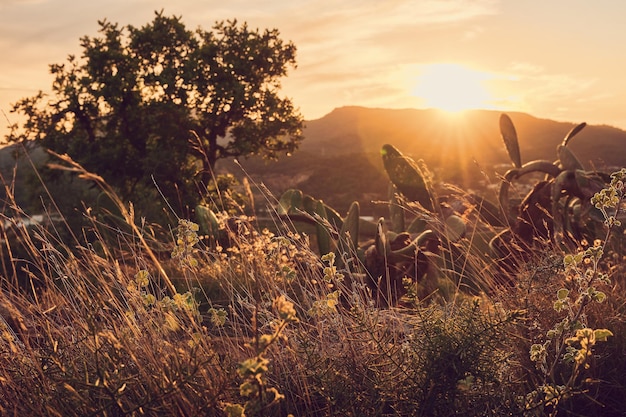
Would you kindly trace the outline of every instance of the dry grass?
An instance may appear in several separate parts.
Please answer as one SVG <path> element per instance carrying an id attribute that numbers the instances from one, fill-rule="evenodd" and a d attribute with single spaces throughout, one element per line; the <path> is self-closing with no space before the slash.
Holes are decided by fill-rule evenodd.
<path id="1" fill-rule="evenodd" d="M 310 249 L 306 237 L 295 232 L 290 224 L 276 217 L 274 232 L 259 228 L 251 217 L 221 218 L 223 238 L 219 243 L 198 237 L 193 223 L 182 221 L 168 234 L 153 236 L 131 210 L 117 200 L 127 228 L 112 227 L 93 218 L 88 232 L 68 240 L 61 224 L 5 231 L 5 273 L 0 300 L 0 415 L 116 416 L 137 415 L 235 415 L 239 404 L 248 415 L 343 416 L 373 416 L 524 415 L 522 397 L 540 383 L 540 374 L 528 358 L 528 348 L 559 320 L 551 305 L 564 277 L 558 265 L 559 254 L 543 254 L 512 279 L 517 285 L 497 288 L 491 295 L 469 295 L 464 282 L 453 280 L 452 296 L 399 308 L 377 309 L 363 275 L 346 271 L 328 272 L 333 260 L 321 258 Z M 596 379 L 579 402 L 566 404 L 563 416 L 576 406 L 588 415 L 620 415 L 625 407 L 610 398 L 623 393 L 626 382 L 614 369 L 624 366 L 624 300 L 619 287 L 607 303 L 588 312 L 589 323 L 614 329 L 615 339 L 598 351 L 597 364 L 584 376 Z M 470 257 L 454 269 L 455 256 L 450 255 L 443 264 L 451 274 L 474 275 L 482 286 L 498 279 L 482 258 Z M 259 390 L 254 396 L 240 389 L 249 377 L 240 366 L 250 357 L 268 361 L 267 368 L 252 377 Z M 298 321 L 284 320 L 284 306 L 293 304 Z M 115 195 L 97 178 L 70 164 L 74 171 L 99 183 L 109 194 Z M 607 266 L 618 270 L 622 259 Z M 470 250 L 459 246 L 456 253 Z"/>

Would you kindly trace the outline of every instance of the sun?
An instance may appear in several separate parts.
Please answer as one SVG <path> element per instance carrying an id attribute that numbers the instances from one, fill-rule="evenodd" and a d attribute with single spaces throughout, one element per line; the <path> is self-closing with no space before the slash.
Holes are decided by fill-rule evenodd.
<path id="1" fill-rule="evenodd" d="M 482 109 L 489 108 L 489 102 L 493 99 L 484 85 L 489 76 L 487 73 L 477 71 L 458 64 L 438 63 L 424 66 L 422 71 L 416 78 L 416 85 L 412 91 L 413 95 L 423 100 L 426 107 L 435 108 L 449 112 L 454 113 L 472 109 Z"/>

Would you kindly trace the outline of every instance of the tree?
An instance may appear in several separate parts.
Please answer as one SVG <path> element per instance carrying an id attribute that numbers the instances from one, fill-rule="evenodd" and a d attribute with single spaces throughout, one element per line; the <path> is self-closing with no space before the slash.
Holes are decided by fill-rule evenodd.
<path id="1" fill-rule="evenodd" d="M 70 55 L 66 63 L 51 65 L 50 70 L 54 77 L 51 96 L 42 94 L 20 100 L 11 111 L 24 114 L 26 119 L 22 126 L 12 126 L 8 141 L 34 141 L 58 153 L 66 153 L 89 170 L 100 175 L 118 190 L 123 198 L 136 200 L 154 193 L 154 180 L 169 199 L 188 199 L 182 204 L 193 204 L 199 197 L 196 186 L 204 191 L 211 180 L 216 161 L 222 158 L 256 155 L 271 158 L 294 151 L 302 139 L 303 118 L 289 99 L 279 97 L 280 80 L 295 63 L 296 48 L 291 42 L 283 43 L 277 30 L 253 30 L 235 20 L 217 22 L 211 31 L 186 29 L 180 17 L 166 17 L 161 10 L 152 22 L 140 28 L 129 25 L 123 28 L 106 21 L 99 21 L 99 36 L 81 38 L 82 55 L 80 59 Z"/>

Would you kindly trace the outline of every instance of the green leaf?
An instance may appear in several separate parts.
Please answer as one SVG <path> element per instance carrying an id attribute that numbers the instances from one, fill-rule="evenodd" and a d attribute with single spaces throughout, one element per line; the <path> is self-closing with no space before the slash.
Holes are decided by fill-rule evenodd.
<path id="1" fill-rule="evenodd" d="M 596 291 L 593 296 L 593 299 L 597 302 L 601 303 L 605 301 L 606 297 L 606 295 L 604 292 L 600 291 Z"/>
<path id="2" fill-rule="evenodd" d="M 452 215 L 447 218 L 445 222 L 446 228 L 446 234 L 449 241 L 455 242 L 462 238 L 466 234 L 467 226 L 464 220 L 460 217 L 456 215 Z"/>
<path id="3" fill-rule="evenodd" d="M 217 218 L 215 214 L 212 210 L 207 207 L 203 205 L 197 205 L 196 208 L 196 217 L 200 227 L 202 233 L 206 234 L 215 238 L 217 238 L 219 234 L 219 223 Z"/>
<path id="4" fill-rule="evenodd" d="M 378 254 L 383 256 L 391 252 L 390 243 L 388 242 L 384 218 L 381 217 L 378 221 L 377 226 L 377 231 L 375 237 L 375 247 Z"/>
<path id="5" fill-rule="evenodd" d="M 542 362 L 545 358 L 546 353 L 546 349 L 544 345 L 540 344 L 533 344 L 530 349 L 530 357 L 531 361 L 536 362 Z"/>
<path id="6" fill-rule="evenodd" d="M 572 267 L 570 266 L 575 266 L 575 263 L 574 256 L 570 254 L 568 254 L 564 256 L 563 263 L 565 268 Z"/>
<path id="7" fill-rule="evenodd" d="M 584 122 L 583 122 L 571 129 L 565 137 L 562 143 L 563 146 L 567 146 L 570 140 L 577 134 L 585 127 L 586 127 L 586 123 Z"/>
<path id="8" fill-rule="evenodd" d="M 560 312 L 562 311 L 565 305 L 565 304 L 562 300 L 558 300 L 554 302 L 553 307 L 555 311 Z"/>
<path id="9" fill-rule="evenodd" d="M 260 336 L 259 335 L 258 341 L 259 349 L 262 350 L 264 349 L 271 344 L 274 339 L 273 335 L 268 334 L 264 334 Z"/>
<path id="10" fill-rule="evenodd" d="M 317 201 L 315 205 L 314 212 L 321 218 L 317 220 L 316 225 L 318 244 L 320 254 L 325 254 L 331 252 L 331 233 L 329 229 L 330 224 L 325 224 L 325 219 L 326 221 L 328 216 L 327 214 L 326 207 L 322 201 Z"/>
<path id="11" fill-rule="evenodd" d="M 582 262 L 583 262 L 584 257 L 584 253 L 582 252 L 580 252 L 574 255 L 574 261 L 576 265 L 578 265 Z"/>
<path id="12" fill-rule="evenodd" d="M 416 217 L 409 225 L 406 230 L 406 232 L 411 233 L 420 233 L 424 231 L 428 225 L 427 221 L 420 217 Z"/>
<path id="13" fill-rule="evenodd" d="M 289 322 L 293 322 L 298 321 L 296 311 L 292 302 L 286 299 L 285 295 L 279 295 L 273 302 L 273 307 L 278 311 L 280 319 Z"/>
<path id="14" fill-rule="evenodd" d="M 396 187 L 408 200 L 420 203 L 427 210 L 432 211 L 434 208 L 432 197 L 427 183 L 421 170 L 414 160 L 409 157 L 403 155 L 398 149 L 391 145 L 385 144 L 381 151 L 384 167 L 390 180 Z"/>
<path id="15" fill-rule="evenodd" d="M 251 381 L 247 381 L 243 383 L 242 383 L 239 388 L 241 396 L 249 398 L 257 395 L 259 390 L 258 385 L 255 383 Z"/>
<path id="16" fill-rule="evenodd" d="M 594 332 L 594 336 L 597 342 L 598 341 L 607 341 L 608 336 L 613 336 L 613 334 L 610 330 L 606 329 L 595 329 Z"/>
<path id="17" fill-rule="evenodd" d="M 508 115 L 502 114 L 500 117 L 500 126 L 501 136 L 504 142 L 506 149 L 513 164 L 517 168 L 521 168 L 522 164 L 517 134 L 514 126 L 512 121 Z"/>
<path id="18" fill-rule="evenodd" d="M 283 193 L 279 201 L 278 212 L 280 214 L 291 214 L 298 213 L 298 210 L 303 210 L 303 194 L 301 190 L 293 189 L 289 189 Z"/>
<path id="19" fill-rule="evenodd" d="M 140 270 L 136 273 L 135 277 L 135 281 L 140 288 L 143 288 L 149 285 L 149 272 L 146 270 Z"/>
<path id="20" fill-rule="evenodd" d="M 565 289 L 566 288 L 562 288 L 558 290 L 557 295 L 557 299 L 562 301 L 566 299 L 567 298 L 569 294 L 569 290 Z"/>
<path id="21" fill-rule="evenodd" d="M 525 163 L 519 170 L 512 172 L 516 172 L 515 179 L 531 173 L 538 172 L 544 173 L 552 177 L 558 176 L 561 171 L 561 169 L 553 163 L 548 161 L 542 160 L 536 160 Z"/>
<path id="22" fill-rule="evenodd" d="M 389 209 L 389 215 L 391 226 L 391 230 L 397 233 L 400 233 L 406 230 L 405 225 L 405 216 L 404 209 L 401 205 L 401 201 L 398 197 L 399 192 L 394 184 L 390 182 L 388 187 Z"/>
<path id="23" fill-rule="evenodd" d="M 227 312 L 222 308 L 219 309 L 211 308 L 208 311 L 210 318 L 211 323 L 218 327 L 219 327 L 223 326 L 226 322 L 227 316 Z"/>
<path id="24" fill-rule="evenodd" d="M 569 171 L 581 170 L 584 169 L 583 165 L 577 158 L 573 152 L 567 147 L 563 145 L 558 145 L 557 149 L 557 153 L 559 160 L 560 164 L 564 170 Z"/>
<path id="25" fill-rule="evenodd" d="M 245 409 L 242 405 L 238 404 L 227 404 L 224 408 L 224 412 L 225 412 L 227 417 L 246 417 L 245 413 Z"/>
<path id="26" fill-rule="evenodd" d="M 255 376 L 267 372 L 268 368 L 269 361 L 267 359 L 260 357 L 253 357 L 245 360 L 238 365 L 237 371 L 239 375 L 243 377 L 250 376 Z"/>

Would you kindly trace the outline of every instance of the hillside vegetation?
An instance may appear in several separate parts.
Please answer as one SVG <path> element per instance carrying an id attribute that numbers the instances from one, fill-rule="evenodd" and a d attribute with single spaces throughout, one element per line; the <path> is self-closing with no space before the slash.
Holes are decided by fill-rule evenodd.
<path id="1" fill-rule="evenodd" d="M 623 416 L 626 412 L 626 357 L 625 237 L 626 169 L 616 169 L 615 145 L 600 138 L 605 134 L 620 144 L 625 134 L 615 129 L 543 121 L 519 114 L 473 113 L 478 119 L 463 128 L 451 125 L 429 111 L 396 111 L 344 108 L 308 125 L 310 135 L 294 156 L 272 166 L 249 160 L 243 162 L 256 211 L 244 206 L 234 193 L 215 190 L 219 204 L 198 204 L 189 218 L 171 212 L 171 224 L 152 224 L 137 216 L 133 205 L 121 199 L 105 181 L 65 155 L 54 159 L 64 176 L 62 185 L 36 183 L 45 158 L 41 150 L 19 160 L 17 171 L 8 170 L 10 158 L 2 160 L 4 188 L 0 306 L 0 415 L 31 416 L 454 416 Z M 461 142 L 486 161 L 464 165 L 469 152 L 457 152 Z M 68 204 L 64 199 L 96 196 L 93 207 Z M 69 223 L 64 210 L 80 214 L 81 228 Z M 485 123 L 481 135 L 464 134 L 481 119 Z M 534 143 L 535 124 L 550 130 Z M 429 121 L 433 126 L 425 137 L 413 135 Z M 402 120 L 408 124 L 401 136 L 390 133 Z M 440 129 L 458 132 L 453 144 Z M 470 165 L 485 173 L 465 177 Z M 593 152 L 575 150 L 592 140 Z M 373 210 L 382 218 L 371 221 L 366 210 Z M 44 215 L 35 218 L 37 200 Z M 550 147 L 542 142 L 555 135 Z M 610 160 L 610 166 L 591 168 Z"/>

